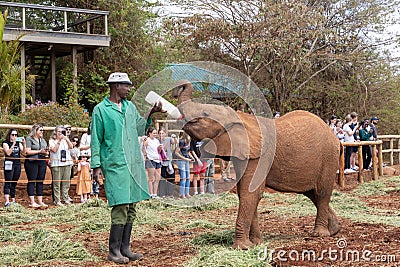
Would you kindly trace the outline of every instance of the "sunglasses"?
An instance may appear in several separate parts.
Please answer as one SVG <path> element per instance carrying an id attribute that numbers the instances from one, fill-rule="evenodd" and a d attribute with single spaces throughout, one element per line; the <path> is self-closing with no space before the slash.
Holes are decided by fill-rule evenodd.
<path id="1" fill-rule="evenodd" d="M 19 134 L 11 134 L 11 136 L 17 136 Z"/>
<path id="2" fill-rule="evenodd" d="M 43 129 L 38 129 L 38 131 L 42 131 L 43 133 Z"/>

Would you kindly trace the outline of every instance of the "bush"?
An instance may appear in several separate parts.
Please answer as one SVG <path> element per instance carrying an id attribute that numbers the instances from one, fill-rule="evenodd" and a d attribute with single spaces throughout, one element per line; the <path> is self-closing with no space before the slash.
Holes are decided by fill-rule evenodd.
<path id="1" fill-rule="evenodd" d="M 26 111 L 18 114 L 18 116 L 9 118 L 13 120 L 8 123 L 14 123 L 31 125 L 35 123 L 39 123 L 45 126 L 52 126 L 69 124 L 73 126 L 80 127 L 87 127 L 90 121 L 90 117 L 88 113 L 83 111 L 85 109 L 75 102 L 71 101 L 65 105 L 61 105 L 55 102 L 42 103 L 38 100 L 35 104 L 27 105 Z"/>

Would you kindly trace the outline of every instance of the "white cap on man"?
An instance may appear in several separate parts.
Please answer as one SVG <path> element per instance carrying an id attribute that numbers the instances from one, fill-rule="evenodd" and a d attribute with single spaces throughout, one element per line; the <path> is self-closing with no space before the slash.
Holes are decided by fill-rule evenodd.
<path id="1" fill-rule="evenodd" d="M 106 83 L 109 84 L 114 83 L 118 83 L 132 85 L 132 83 L 129 78 L 127 73 L 115 72 L 110 75 Z"/>

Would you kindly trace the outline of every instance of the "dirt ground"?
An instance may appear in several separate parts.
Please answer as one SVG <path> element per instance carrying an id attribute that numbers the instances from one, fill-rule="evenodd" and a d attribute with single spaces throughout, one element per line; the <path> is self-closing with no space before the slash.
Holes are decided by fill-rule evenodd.
<path id="1" fill-rule="evenodd" d="M 280 246 L 274 250 L 285 250 L 286 254 L 279 258 L 275 258 L 274 262 L 275 266 L 333 266 L 330 257 L 339 257 L 334 261 L 336 266 L 400 266 L 400 227 L 379 224 L 359 223 L 342 218 L 343 229 L 336 237 L 316 238 L 310 236 L 314 222 L 315 216 L 296 218 L 278 216 L 271 211 L 274 207 L 270 209 L 259 209 L 259 221 L 264 240 L 279 240 Z M 145 256 L 140 262 L 130 263 L 129 266 L 174 266 L 181 265 L 196 253 L 195 249 L 187 244 L 197 235 L 205 233 L 206 229 L 199 228 L 194 231 L 184 232 L 174 232 L 157 229 L 140 240 L 135 239 L 131 240 L 132 250 L 142 252 Z M 118 266 L 106 261 L 108 234 L 90 233 L 84 236 L 78 235 L 74 238 L 83 243 L 90 253 L 104 260 L 100 262 L 86 263 L 84 266 Z M 400 192 L 393 192 L 383 196 L 364 197 L 360 199 L 369 206 L 387 210 L 400 217 Z M 203 212 L 204 219 L 227 216 L 236 216 L 237 208 L 223 209 L 224 214 L 217 210 Z M 304 249 L 320 252 L 327 251 L 322 260 L 313 261 L 306 258 L 301 258 Z M 216 182 L 217 192 L 229 190 L 234 187 L 234 180 L 225 182 L 221 179 Z M 17 202 L 25 206 L 28 205 L 25 185 L 19 185 Z M 346 191 L 356 188 L 357 184 L 355 176 L 346 176 L 346 187 L 335 189 Z M 45 185 L 45 203 L 52 203 L 50 185 Z M 346 253 L 358 251 L 361 258 L 362 253 L 366 253 L 366 259 L 345 259 L 353 256 Z M 65 224 L 59 231 L 67 233 L 70 229 Z M 79 203 L 79 197 L 74 197 L 75 202 Z M 103 189 L 100 197 L 105 198 Z M 338 236 L 346 239 L 339 239 L 343 243 L 338 242 Z M 328 250 L 337 250 L 337 252 L 331 251 L 331 256 Z M 298 252 L 300 259 L 295 259 Z M 74 187 L 70 191 L 73 196 Z M 69 266 L 82 266 L 77 264 Z M 55 208 L 52 204 L 49 208 Z M 54 265 L 58 265 L 55 261 Z"/>

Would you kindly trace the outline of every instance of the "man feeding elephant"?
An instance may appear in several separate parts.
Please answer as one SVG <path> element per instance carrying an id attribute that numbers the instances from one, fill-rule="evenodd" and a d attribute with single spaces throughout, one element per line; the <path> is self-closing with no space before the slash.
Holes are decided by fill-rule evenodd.
<path id="1" fill-rule="evenodd" d="M 105 179 L 105 187 L 108 203 L 112 208 L 111 213 L 111 226 L 109 238 L 109 249 L 108 260 L 118 263 L 126 263 L 130 260 L 139 260 L 143 255 L 130 252 L 130 239 L 132 228 L 132 223 L 136 215 L 135 204 L 140 201 L 149 198 L 146 174 L 138 140 L 138 135 L 144 135 L 147 124 L 145 119 L 141 117 L 132 103 L 126 99 L 130 90 L 131 82 L 126 73 L 111 73 L 107 82 L 110 87 L 110 95 L 95 107 L 92 115 L 91 132 L 91 165 L 93 169 L 93 177 L 96 182 L 101 174 Z M 148 116 L 161 110 L 161 104 L 153 107 Z"/>
<path id="2" fill-rule="evenodd" d="M 192 84 L 188 81 L 180 81 L 178 86 L 174 90 L 174 94 L 179 100 L 178 108 L 184 118 L 185 123 L 183 130 L 196 140 L 205 140 L 204 150 L 209 153 L 225 159 L 232 159 L 238 181 L 237 190 L 239 198 L 239 205 L 236 226 L 236 239 L 232 247 L 246 249 L 263 242 L 258 223 L 257 207 L 262 196 L 265 186 L 283 192 L 294 192 L 304 194 L 313 202 L 317 209 L 317 214 L 312 236 L 332 236 L 340 231 L 341 225 L 335 213 L 329 204 L 339 164 L 340 142 L 331 129 L 318 117 L 306 111 L 297 111 L 291 112 L 277 119 L 267 118 L 240 112 L 236 112 L 231 108 L 223 105 L 207 104 L 196 102 L 191 100 L 193 89 Z"/>

